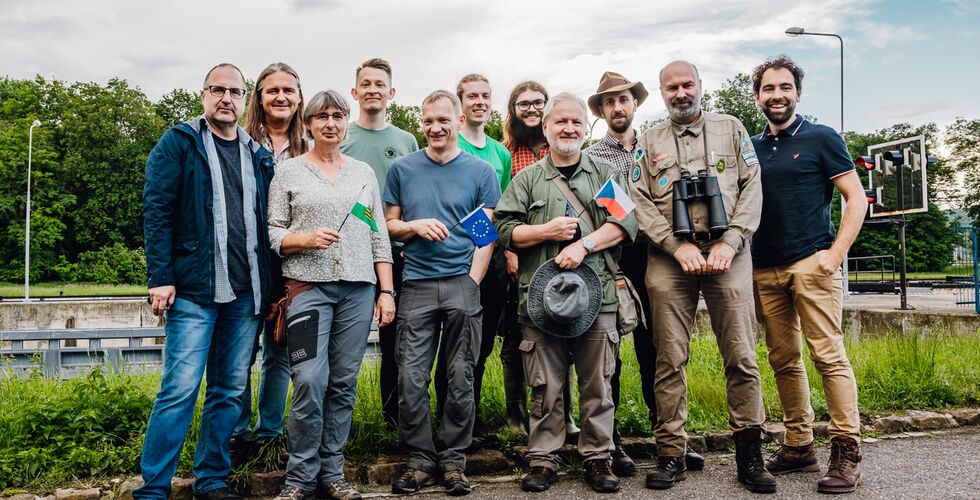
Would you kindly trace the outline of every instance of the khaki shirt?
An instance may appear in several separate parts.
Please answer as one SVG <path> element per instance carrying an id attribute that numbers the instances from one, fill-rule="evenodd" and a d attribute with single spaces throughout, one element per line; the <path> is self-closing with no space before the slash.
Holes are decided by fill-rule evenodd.
<path id="1" fill-rule="evenodd" d="M 499 234 L 499 244 L 517 253 L 519 260 L 519 295 L 518 316 L 521 324 L 533 326 L 527 313 L 526 304 L 526 295 L 531 278 L 537 269 L 548 260 L 555 258 L 559 252 L 559 241 L 546 241 L 532 247 L 520 249 L 513 247 L 511 238 L 514 228 L 522 224 L 538 225 L 547 223 L 557 217 L 565 216 L 567 201 L 552 179 L 561 175 L 553 164 L 549 155 L 524 169 L 515 177 L 498 202 L 494 212 L 494 222 Z M 632 212 L 621 221 L 617 221 L 606 209 L 590 200 L 610 177 L 621 186 L 625 186 L 623 174 L 608 162 L 582 152 L 580 166 L 568 181 L 569 186 L 583 204 L 597 226 L 610 222 L 621 227 L 626 235 L 620 244 L 607 250 L 617 262 L 620 258 L 621 246 L 633 242 L 637 232 L 636 221 Z M 601 312 L 615 312 L 618 305 L 614 278 L 607 268 L 601 251 L 586 256 L 583 262 L 595 269 L 603 284 L 603 296 Z M 583 238 L 589 234 L 584 224 L 580 224 Z"/>
<path id="2" fill-rule="evenodd" d="M 672 219 L 672 184 L 681 178 L 681 168 L 686 169 L 694 178 L 700 170 L 709 169 L 709 175 L 717 177 L 730 228 L 717 240 L 699 242 L 701 249 L 705 251 L 716 241 L 723 241 L 739 252 L 759 225 L 762 203 L 759 163 L 749 135 L 742 124 L 732 116 L 702 111 L 700 118 L 690 125 L 679 125 L 668 119 L 643 132 L 638 143 L 644 151 L 631 176 L 632 198 L 637 205 L 636 215 L 640 231 L 657 247 L 670 256 L 687 240 L 673 236 Z M 708 211 L 706 201 L 688 202 L 692 228 L 697 233 L 708 233 Z"/>

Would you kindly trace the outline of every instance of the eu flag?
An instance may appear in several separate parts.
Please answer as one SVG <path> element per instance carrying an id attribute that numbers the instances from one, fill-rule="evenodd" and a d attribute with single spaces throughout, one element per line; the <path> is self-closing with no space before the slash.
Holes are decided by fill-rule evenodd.
<path id="1" fill-rule="evenodd" d="M 459 221 L 459 224 L 466 230 L 468 235 L 474 242 L 477 247 L 483 247 L 492 243 L 498 239 L 498 234 L 489 217 L 483 209 L 484 205 L 482 204 Z"/>

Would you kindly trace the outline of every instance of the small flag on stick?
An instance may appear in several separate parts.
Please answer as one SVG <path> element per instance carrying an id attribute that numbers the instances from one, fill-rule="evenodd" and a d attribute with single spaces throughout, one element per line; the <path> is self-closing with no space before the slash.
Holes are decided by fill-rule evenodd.
<path id="1" fill-rule="evenodd" d="M 623 220 L 630 212 L 634 210 L 635 205 L 624 190 L 610 178 L 593 197 L 596 202 L 607 209 L 611 215 L 619 221 Z"/>
<path id="2" fill-rule="evenodd" d="M 362 187 L 359 196 L 351 210 L 351 214 L 364 222 L 370 227 L 373 232 L 378 232 L 379 230 L 371 207 L 372 201 L 369 191 Z"/>
<path id="3" fill-rule="evenodd" d="M 498 234 L 494 226 L 484 210 L 483 211 L 484 204 L 480 205 L 457 223 L 466 230 L 468 235 L 478 247 L 483 247 L 492 243 L 498 239 Z"/>

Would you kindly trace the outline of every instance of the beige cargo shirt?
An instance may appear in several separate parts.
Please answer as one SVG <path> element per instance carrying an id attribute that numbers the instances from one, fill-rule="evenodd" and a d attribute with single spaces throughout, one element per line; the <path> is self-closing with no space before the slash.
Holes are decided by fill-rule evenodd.
<path id="1" fill-rule="evenodd" d="M 740 252 L 759 225 L 762 203 L 759 163 L 749 135 L 742 124 L 732 116 L 703 111 L 696 121 L 687 125 L 679 125 L 668 119 L 643 132 L 639 140 L 640 158 L 630 176 L 633 199 L 637 206 L 636 215 L 640 231 L 657 247 L 670 256 L 687 240 L 673 236 L 672 219 L 672 184 L 681 178 L 681 168 L 685 169 L 695 178 L 699 170 L 709 169 L 709 175 L 717 177 L 730 227 L 719 239 L 696 242 L 706 252 L 715 241 L 723 241 Z M 688 202 L 692 227 L 695 233 L 708 233 L 708 213 L 706 201 Z"/>

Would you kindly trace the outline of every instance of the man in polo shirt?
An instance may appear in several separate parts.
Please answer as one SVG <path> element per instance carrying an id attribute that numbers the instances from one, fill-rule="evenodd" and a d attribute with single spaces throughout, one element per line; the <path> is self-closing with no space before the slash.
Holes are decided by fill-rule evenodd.
<path id="1" fill-rule="evenodd" d="M 830 419 L 831 455 L 827 473 L 818 483 L 819 493 L 838 493 L 854 491 L 861 477 L 858 466 L 860 430 L 856 381 L 845 350 L 841 324 L 843 291 L 841 264 L 861 228 L 868 203 L 843 139 L 828 126 L 812 124 L 794 111 L 801 97 L 803 71 L 789 57 L 779 56 L 755 68 L 752 78 L 755 101 L 768 119 L 768 128 L 752 139 L 761 164 L 763 199 L 761 222 L 752 244 L 757 315 L 764 324 L 769 357 L 783 410 L 786 435 L 781 450 L 765 462 L 771 474 L 819 470 L 813 443 L 812 423 L 815 417 L 809 401 L 810 390 L 802 357 L 801 328 L 815 366 L 821 376 Z M 830 217 L 830 206 L 835 186 L 847 201 L 839 232 L 835 233 Z"/>
<path id="2" fill-rule="evenodd" d="M 448 91 L 437 90 L 427 96 L 422 103 L 422 127 L 429 144 L 425 149 L 398 159 L 393 164 L 385 183 L 386 220 L 390 236 L 405 243 L 405 265 L 398 321 L 397 360 L 399 364 L 399 429 L 401 444 L 410 451 L 407 469 L 392 484 L 393 493 L 412 493 L 435 481 L 440 469 L 448 495 L 464 495 L 471 491 L 465 475 L 465 451 L 471 443 L 474 419 L 473 372 L 480 343 L 481 328 L 480 283 L 484 276 L 494 248 L 490 245 L 478 249 L 458 222 L 479 206 L 491 214 L 500 196 L 499 184 L 491 166 L 486 162 L 462 152 L 457 145 L 457 133 L 464 119 L 458 98 Z M 437 350 L 444 352 L 447 363 L 447 397 L 434 441 L 428 389 L 432 367 Z"/>
<path id="3" fill-rule="evenodd" d="M 596 93 L 589 98 L 588 103 L 593 115 L 604 120 L 608 128 L 607 133 L 603 139 L 585 150 L 589 155 L 609 161 L 631 182 L 639 179 L 640 169 L 636 163 L 643 154 L 642 148 L 638 148 L 638 135 L 632 124 L 636 109 L 647 98 L 648 93 L 642 82 L 631 82 L 621 74 L 606 71 L 601 77 Z M 633 333 L 634 348 L 641 378 L 642 397 L 648 408 L 648 416 L 652 429 L 656 424 L 657 414 L 654 387 L 656 363 L 656 351 L 651 334 L 649 321 L 652 320 L 648 293 L 644 285 L 647 266 L 648 242 L 639 234 L 635 243 L 623 247 L 620 266 L 624 274 L 634 285 L 640 297 L 648 324 L 638 324 Z M 614 429 L 614 441 L 616 447 L 612 455 L 614 472 L 621 477 L 632 476 L 635 472 L 635 463 L 623 449 L 618 431 Z M 620 380 L 622 361 L 617 356 L 616 369 L 612 381 L 612 390 L 614 402 L 618 408 L 620 401 Z M 688 469 L 699 470 L 703 467 L 703 457 L 688 449 L 685 459 Z M 630 178 L 635 172 L 637 179 Z"/>
<path id="4" fill-rule="evenodd" d="M 341 144 L 341 152 L 356 159 L 363 161 L 373 168 L 382 191 L 390 168 L 395 159 L 418 150 L 418 143 L 413 135 L 388 123 L 385 114 L 387 105 L 395 96 L 395 90 L 392 86 L 392 72 L 390 64 L 382 59 L 372 57 L 355 70 L 355 85 L 351 90 L 352 97 L 359 105 L 359 114 L 357 120 L 349 124 L 347 139 Z M 383 412 L 386 420 L 391 425 L 397 428 L 398 406 L 398 368 L 395 360 L 397 320 L 379 330 L 379 344 L 381 353 L 379 381 Z M 400 294 L 402 272 L 404 265 L 401 243 L 392 239 L 394 290 Z"/>
<path id="5" fill-rule="evenodd" d="M 477 437 L 485 437 L 487 429 L 480 415 L 482 383 L 486 362 L 493 350 L 498 331 L 516 330 L 516 288 L 511 287 L 511 280 L 517 277 L 517 255 L 496 244 L 486 276 L 481 283 L 481 299 L 483 310 L 483 322 L 482 343 L 474 372 L 474 392 L 476 415 L 473 434 Z M 486 134 L 485 127 L 491 116 L 492 95 L 488 78 L 479 74 L 468 74 L 461 79 L 457 86 L 456 95 L 460 99 L 465 120 L 458 136 L 458 145 L 461 150 L 485 161 L 493 167 L 502 192 L 506 189 L 511 179 L 511 153 L 499 142 Z M 440 350 L 435 377 L 437 411 L 442 410 L 446 394 L 446 366 L 445 353 Z M 513 377 L 514 369 L 504 370 L 505 392 L 516 386 L 516 390 L 524 391 L 523 376 Z M 515 431 L 523 429 L 524 411 L 511 411 L 506 414 L 508 422 Z M 519 356 L 516 343 L 511 349 Z M 519 406 L 510 404 L 508 410 Z M 512 308 L 507 308 L 508 303 L 513 304 Z M 519 363 L 517 369 L 522 369 Z"/>

